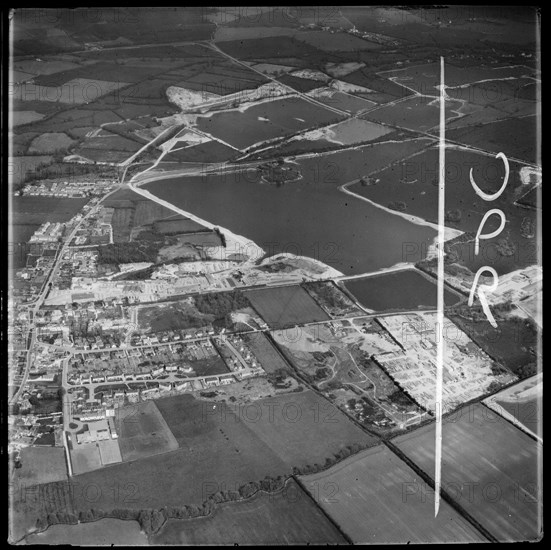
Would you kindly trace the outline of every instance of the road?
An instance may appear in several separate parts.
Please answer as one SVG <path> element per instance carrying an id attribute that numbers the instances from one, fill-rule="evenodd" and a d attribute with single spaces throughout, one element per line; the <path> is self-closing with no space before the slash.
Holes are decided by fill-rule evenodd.
<path id="1" fill-rule="evenodd" d="M 328 105 L 318 101 L 304 93 L 298 91 L 288 85 L 282 83 L 275 77 L 265 74 L 251 66 L 250 66 L 234 57 L 221 50 L 212 42 L 208 42 L 210 48 L 237 64 L 245 68 L 249 71 L 255 72 L 263 77 L 268 79 L 276 83 L 280 86 L 288 90 L 309 102 L 325 109 L 344 116 L 348 118 L 352 117 L 351 113 Z"/>
<path id="2" fill-rule="evenodd" d="M 169 126 L 161 132 L 154 138 L 120 164 L 121 167 L 125 167 L 125 170 L 123 174 L 123 179 L 126 174 L 127 168 L 131 165 L 132 161 L 148 148 L 154 145 L 156 141 L 161 140 L 165 134 L 174 129 L 174 126 Z"/>
<path id="3" fill-rule="evenodd" d="M 36 343 L 37 332 L 34 320 L 37 312 L 43 304 L 50 290 L 50 284 L 56 276 L 63 257 L 81 225 L 87 218 L 96 213 L 105 199 L 119 190 L 118 186 L 100 199 L 81 220 L 67 237 L 57 255 L 54 264 L 46 281 L 43 286 L 39 295 L 35 301 L 27 305 L 32 306 L 29 310 L 29 330 L 27 340 L 30 338 L 27 360 L 21 383 L 17 391 L 10 400 L 10 403 L 16 403 L 20 397 L 24 390 L 32 364 L 33 350 Z"/>
<path id="4" fill-rule="evenodd" d="M 11 404 L 20 398 L 28 378 L 33 356 L 32 351 L 36 343 L 37 333 L 34 320 L 36 314 L 44 302 L 49 291 L 50 284 L 57 275 L 62 258 L 83 221 L 97 211 L 103 201 L 118 190 L 117 188 L 102 197 L 99 201 L 83 218 L 66 239 L 59 252 L 48 277 L 36 301 L 28 303 L 30 322 L 27 337 L 29 344 L 27 361 L 21 384 L 17 391 L 10 400 Z M 350 113 L 327 105 L 278 81 L 276 77 L 268 76 L 221 50 L 212 41 L 203 44 L 207 47 L 246 69 L 251 70 L 286 88 L 303 99 L 318 106 L 349 118 Z M 178 208 L 171 204 L 137 187 L 137 183 L 131 183 L 130 187 L 136 192 L 200 223 L 211 228 L 218 227 L 212 224 Z M 471 151 L 491 156 L 496 156 L 491 152 L 448 139 L 449 145 Z M 123 175 L 123 182 L 127 169 L 132 161 L 141 151 L 150 146 L 173 127 L 169 127 L 153 139 L 133 156 L 128 158 L 123 164 L 125 171 Z M 172 173 L 165 175 L 159 174 L 141 181 L 140 184 L 167 178 L 173 178 L 176 174 Z M 244 246 L 248 246 L 252 242 L 239 236 L 231 234 L 235 240 Z M 227 167 L 226 163 L 211 164 L 207 170 L 218 170 Z M 511 157 L 510 160 L 529 166 L 537 166 L 525 161 Z M 415 96 L 410 96 L 392 101 L 388 105 L 394 105 Z M 201 169 L 189 170 L 188 174 L 206 173 L 203 166 Z M 419 134 L 434 139 L 438 137 L 428 132 L 416 132 Z M 352 194 L 346 188 L 351 182 L 340 187 L 343 191 Z M 243 169 L 243 165 L 234 167 L 238 169 Z M 259 163 L 250 163 L 252 167 Z M 373 109 L 381 107 L 377 106 Z"/>
<path id="5" fill-rule="evenodd" d="M 65 391 L 63 392 L 62 401 L 63 430 L 62 437 L 67 460 L 69 478 L 73 475 L 69 449 L 67 441 L 67 433 L 69 429 L 69 424 L 72 419 L 72 397 L 66 390 L 67 386 L 68 366 L 70 357 L 63 360 L 62 373 L 62 387 Z"/>
<path id="6" fill-rule="evenodd" d="M 244 370 L 249 370 L 249 368 L 247 364 L 242 357 L 240 353 L 237 352 L 237 351 L 231 342 L 223 335 L 220 336 L 220 337 L 224 344 L 230 349 L 232 353 L 235 357 L 241 364 Z M 254 328 L 253 331 L 255 331 Z"/>
<path id="7" fill-rule="evenodd" d="M 137 384 L 146 382 L 150 383 L 154 382 L 163 383 L 171 382 L 172 383 L 178 382 L 178 383 L 198 381 L 202 381 L 206 379 L 217 378 L 231 374 L 238 376 L 250 374 L 251 368 L 239 370 L 238 372 L 233 371 L 225 373 L 207 375 L 190 377 L 182 377 L 175 374 L 169 374 L 163 378 L 154 378 L 143 380 L 135 379 L 131 380 L 98 382 L 86 384 L 72 384 L 68 383 L 66 389 L 77 388 L 86 388 L 89 392 L 89 401 L 93 400 L 94 393 L 98 387 L 105 387 L 117 385 Z M 133 388 L 127 387 L 130 391 Z"/>
<path id="8" fill-rule="evenodd" d="M 344 281 L 367 278 L 368 277 L 375 276 L 383 274 L 388 273 L 413 269 L 417 270 L 414 263 L 408 262 L 403 262 L 387 268 L 384 268 L 374 272 L 354 275 L 344 275 L 333 279 L 335 282 L 340 281 Z"/>

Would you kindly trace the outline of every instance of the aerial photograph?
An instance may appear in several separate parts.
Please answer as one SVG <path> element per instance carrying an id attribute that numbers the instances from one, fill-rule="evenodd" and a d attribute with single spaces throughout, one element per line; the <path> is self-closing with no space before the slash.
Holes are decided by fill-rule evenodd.
<path id="1" fill-rule="evenodd" d="M 7 254 L 2 309 L 5 370 L 3 419 L 8 472 L 7 542 L 16 545 L 131 546 L 246 545 L 318 545 L 533 542 L 543 540 L 541 8 L 527 6 L 343 6 L 19 8 L 5 11 L 3 117 L 2 235 Z"/>

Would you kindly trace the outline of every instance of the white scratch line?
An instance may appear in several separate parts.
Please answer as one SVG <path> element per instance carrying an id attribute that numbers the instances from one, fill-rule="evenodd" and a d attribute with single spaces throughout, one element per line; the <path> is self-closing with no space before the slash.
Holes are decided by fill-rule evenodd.
<path id="1" fill-rule="evenodd" d="M 435 518 L 438 514 L 440 505 L 442 450 L 442 398 L 444 347 L 443 329 L 444 317 L 444 266 L 445 216 L 445 108 L 444 57 L 441 57 L 440 94 L 440 122 L 439 145 L 439 182 L 438 205 L 438 255 L 437 278 L 437 355 L 436 378 L 435 413 L 436 419 L 435 450 Z"/>

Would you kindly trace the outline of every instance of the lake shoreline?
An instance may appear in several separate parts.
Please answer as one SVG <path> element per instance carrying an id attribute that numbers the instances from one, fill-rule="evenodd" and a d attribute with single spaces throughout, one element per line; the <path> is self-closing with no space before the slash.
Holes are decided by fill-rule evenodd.
<path id="1" fill-rule="evenodd" d="M 164 205 L 208 228 L 217 228 L 242 250 L 254 253 L 254 260 L 286 252 L 316 260 L 346 276 L 377 272 L 404 262 L 404 248 L 410 235 L 415 248 L 407 263 L 414 263 L 428 257 L 438 237 L 404 227 L 404 222 L 433 230 L 438 229 L 434 224 L 413 216 L 401 214 L 381 206 L 346 189 L 352 182 L 333 188 L 328 198 L 327 188 L 316 186 L 314 195 L 306 194 L 307 180 L 300 185 L 279 187 L 277 194 L 268 186 L 256 186 L 254 178 L 235 182 L 233 187 L 215 180 L 224 178 L 224 174 L 210 174 L 208 180 L 198 180 L 198 174 L 188 174 L 189 178 L 167 176 L 131 182 L 130 187 L 136 192 L 149 199 Z M 342 199 L 347 194 L 367 202 L 375 211 L 364 210 L 360 202 L 348 203 Z M 387 213 L 398 214 L 395 231 L 383 231 L 388 222 Z M 462 232 L 448 230 L 447 238 L 453 238 Z M 333 218 L 339 221 L 334 228 L 328 223 Z M 306 217 L 316 221 L 312 224 L 304 225 Z M 184 203 L 184 208 L 175 205 L 172 201 Z M 221 223 L 214 224 L 207 219 L 215 219 Z M 183 192 L 184 186 L 189 183 L 188 192 Z M 158 186 L 158 181 L 163 181 L 166 185 Z M 229 208 L 234 203 L 235 209 Z M 269 187 L 270 191 L 263 193 Z"/>

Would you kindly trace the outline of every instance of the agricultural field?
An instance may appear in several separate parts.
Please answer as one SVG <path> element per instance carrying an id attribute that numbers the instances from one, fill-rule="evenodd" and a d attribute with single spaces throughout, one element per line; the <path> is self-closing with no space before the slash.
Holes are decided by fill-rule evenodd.
<path id="1" fill-rule="evenodd" d="M 541 481 L 538 476 L 538 466 L 541 462 L 542 446 L 529 436 L 481 404 L 474 404 L 458 411 L 446 419 L 443 430 L 442 488 L 482 526 L 500 542 L 535 541 L 542 536 L 541 517 Z M 403 453 L 430 476 L 434 469 L 434 425 L 428 425 L 404 436 L 400 436 L 392 441 Z"/>
<path id="2" fill-rule="evenodd" d="M 313 98 L 329 107 L 331 107 L 346 111 L 354 115 L 364 111 L 372 109 L 377 104 L 373 101 L 369 100 L 369 95 L 366 95 L 366 98 L 359 97 L 333 89 L 327 88 L 318 88 L 314 91 L 309 93 L 308 95 Z"/>
<path id="3" fill-rule="evenodd" d="M 24 156 L 27 152 L 28 148 L 33 140 L 41 134 L 33 132 L 26 132 L 19 134 L 11 134 L 11 152 L 13 156 Z"/>
<path id="4" fill-rule="evenodd" d="M 10 386 L 10 456 L 21 455 L 9 468 L 10 544 L 347 544 L 511 542 L 542 539 L 542 285 L 538 272 L 541 207 L 541 78 L 538 10 L 530 7 L 420 6 L 389 7 L 111 8 L 49 11 L 18 9 L 12 14 L 8 171 L 10 221 L 8 261 L 13 270 L 15 298 L 29 307 L 15 308 L 17 335 L 9 366 L 38 398 Z M 440 55 L 445 58 L 446 161 L 444 366 L 442 403 L 435 401 L 438 340 L 435 306 Z M 41 223 L 68 223 L 85 206 L 88 216 L 66 245 L 75 250 L 53 272 L 51 285 L 45 264 L 59 259 L 54 249 L 28 240 Z M 95 209 L 96 200 L 42 196 L 41 182 L 82 182 L 83 196 L 93 181 L 122 187 Z M 21 414 L 61 411 L 63 392 L 79 378 L 88 389 L 75 395 L 78 413 L 65 434 L 44 417 L 30 431 Z M 498 327 L 492 327 L 480 304 L 466 305 L 470 285 L 485 265 L 494 269 L 503 283 L 488 299 Z M 442 502 L 435 518 L 435 407 L 443 408 Z M 34 311 L 47 334 L 39 334 L 34 354 L 23 348 Z M 117 423 L 111 437 L 91 420 L 99 405 Z M 508 183 L 491 206 L 502 213 L 504 224 L 474 189 L 497 195 L 507 174 Z M 84 384 L 83 378 L 101 373 L 117 383 Z M 120 287 L 124 301 L 115 315 L 108 303 Z M 68 342 L 81 350 L 65 366 Z M 131 181 L 154 195 L 153 201 L 132 190 Z M 124 381 L 130 371 L 152 380 Z M 47 381 L 59 362 L 65 372 Z M 476 230 L 483 236 L 475 254 Z M 110 410 L 124 396 L 124 406 Z"/>
<path id="5" fill-rule="evenodd" d="M 10 127 L 15 127 L 28 124 L 42 119 L 46 115 L 32 110 L 18 110 L 10 112 Z"/>
<path id="6" fill-rule="evenodd" d="M 205 229 L 203 226 L 194 221 L 179 214 L 154 221 L 152 225 L 154 230 L 165 235 L 176 235 L 184 233 L 193 233 L 201 231 Z"/>
<path id="7" fill-rule="evenodd" d="M 310 61 L 324 56 L 324 54 L 317 49 L 294 38 L 289 36 L 278 36 L 272 37 L 241 40 L 220 41 L 216 44 L 220 49 L 235 58 L 260 62 L 269 63 L 307 67 L 311 65 Z M 293 63 L 286 63 L 288 59 L 293 59 Z"/>
<path id="8" fill-rule="evenodd" d="M 114 150 L 132 153 L 140 149 L 143 145 L 134 140 L 128 139 L 118 135 L 104 131 L 96 137 L 91 137 L 84 140 L 81 146 L 82 149 L 98 149 L 108 151 Z"/>
<path id="9" fill-rule="evenodd" d="M 486 542 L 485 538 L 446 501 L 441 501 L 439 515 L 434 518 L 434 493 L 410 467 L 384 445 L 379 445 L 347 459 L 326 471 L 298 478 L 301 484 L 354 544 L 423 543 L 457 543 Z"/>
<path id="10" fill-rule="evenodd" d="M 506 65 L 500 67 L 479 65 L 462 67 L 451 63 L 446 63 L 445 70 L 445 78 L 446 88 L 452 88 L 450 95 L 453 96 L 454 89 L 470 84 L 486 80 L 498 82 L 502 79 L 517 78 L 524 73 L 533 74 L 531 70 L 524 67 Z M 423 64 L 401 69 L 386 71 L 384 76 L 408 87 L 419 93 L 437 96 L 440 79 L 440 64 L 437 62 L 428 64 Z M 470 96 L 458 96 L 462 99 L 466 99 Z"/>
<path id="11" fill-rule="evenodd" d="M 320 321 L 329 319 L 329 317 L 316 303 L 305 290 L 298 286 L 292 286 L 248 291 L 244 293 L 254 308 L 271 328 L 282 328 L 295 325 Z"/>
<path id="12" fill-rule="evenodd" d="M 279 26 L 275 22 L 273 26 L 262 26 L 260 20 L 257 27 L 252 22 L 243 26 L 231 23 L 227 25 L 217 27 L 214 37 L 214 42 L 223 42 L 236 40 L 266 38 L 265 37 L 295 36 L 299 31 L 291 27 Z M 227 13 L 222 16 L 223 20 L 227 18 Z"/>
<path id="13" fill-rule="evenodd" d="M 340 116 L 333 112 L 324 109 L 301 98 L 291 97 L 253 104 L 244 110 L 232 110 L 214 113 L 197 119 L 197 128 L 202 131 L 240 150 L 246 149 L 257 143 L 299 132 L 315 126 L 321 126 L 339 120 Z M 240 132 L 235 132 L 235 128 L 240 128 Z"/>
<path id="14" fill-rule="evenodd" d="M 8 157 L 8 178 L 12 185 L 16 186 L 19 184 L 35 178 L 37 171 L 40 167 L 49 165 L 53 162 L 53 157 L 48 155 L 38 155 L 34 156 L 24 156 Z"/>
<path id="15" fill-rule="evenodd" d="M 118 191 L 109 197 L 103 204 L 106 208 L 115 208 L 111 223 L 113 230 L 114 243 L 121 243 L 128 242 L 134 228 L 146 226 L 174 215 L 173 211 L 130 190 L 126 189 Z"/>
<path id="16" fill-rule="evenodd" d="M 278 81 L 287 86 L 289 86 L 295 90 L 304 93 L 309 92 L 320 87 L 320 82 L 312 79 L 302 78 L 290 74 L 286 74 L 278 77 Z"/>
<path id="17" fill-rule="evenodd" d="M 338 26 L 345 29 L 350 29 L 352 24 L 344 15 L 341 10 L 337 10 L 334 6 L 303 6 L 300 12 L 296 12 L 296 16 L 302 25 L 319 25 L 320 23 L 325 21 L 332 26 Z"/>
<path id="18" fill-rule="evenodd" d="M 166 44 L 152 44 L 126 48 L 119 48 L 87 51 L 82 56 L 87 60 L 107 60 L 111 61 L 135 64 L 138 59 L 145 64 L 153 65 L 162 63 L 173 64 L 180 66 L 184 63 L 183 59 L 189 62 L 200 60 L 203 57 L 209 57 L 213 54 L 203 46 L 196 44 L 181 44 L 177 46 Z"/>
<path id="19" fill-rule="evenodd" d="M 163 68 L 144 65 L 140 66 L 135 66 L 124 64 L 120 62 L 98 61 L 85 64 L 54 73 L 44 74 L 34 78 L 33 82 L 38 85 L 48 87 L 53 87 L 60 86 L 72 80 L 81 78 L 115 82 L 132 83 L 147 79 L 163 71 Z"/>
<path id="20" fill-rule="evenodd" d="M 78 510 L 94 508 L 108 511 L 121 507 L 137 509 L 190 505 L 200 505 L 212 494 L 222 490 L 237 490 L 243 485 L 252 481 L 259 481 L 268 476 L 275 477 L 291 473 L 289 467 L 229 409 L 223 417 L 220 409 L 209 402 L 196 400 L 190 394 L 159 399 L 155 403 L 180 446 L 178 450 L 129 462 L 125 462 L 97 471 L 74 477 L 74 482 L 80 486 L 95 483 L 99 489 L 99 498 L 92 504 L 79 494 L 75 495 L 75 505 Z M 114 494 L 112 488 L 115 482 L 120 489 L 119 495 Z"/>
<path id="21" fill-rule="evenodd" d="M 24 117 L 26 112 L 31 112 L 42 116 L 40 118 L 54 116 L 68 109 L 68 106 L 60 103 L 35 99 L 31 94 L 28 98 L 22 99 L 13 99 L 13 110 L 10 114 L 14 116 L 14 136 L 15 138 L 22 133 L 25 133 L 26 129 L 16 128 L 18 118 Z M 50 128 L 50 131 L 57 131 L 57 128 Z M 40 125 L 37 124 L 32 127 L 38 126 Z M 44 124 L 48 123 L 44 120 Z"/>
<path id="22" fill-rule="evenodd" d="M 364 87 L 370 90 L 367 97 L 378 103 L 386 103 L 414 95 L 414 91 L 384 77 L 369 73 L 366 68 L 362 68 L 339 78 L 341 80 L 357 86 Z"/>
<path id="23" fill-rule="evenodd" d="M 85 108 L 81 104 L 80 108 L 75 108 L 67 109 L 53 114 L 46 120 L 37 122 L 25 128 L 25 132 L 47 133 L 55 129 L 56 132 L 70 132 L 82 127 L 92 127 L 97 128 L 103 123 L 120 122 L 120 117 L 112 111 L 113 105 L 102 107 L 97 101 Z"/>
<path id="24" fill-rule="evenodd" d="M 37 520 L 46 518 L 50 513 L 62 517 L 70 517 L 75 514 L 74 501 L 75 490 L 82 489 L 82 487 L 76 487 L 69 481 L 62 481 L 29 485 L 18 478 L 19 469 L 15 469 L 10 475 L 9 497 L 10 507 L 10 540 L 17 541 L 36 529 Z"/>
<path id="25" fill-rule="evenodd" d="M 509 159 L 514 158 L 533 163 L 542 161 L 536 158 L 538 148 L 537 144 L 538 138 L 536 117 L 525 117 L 523 118 L 509 118 L 505 120 L 466 128 L 450 129 L 447 133 L 447 139 L 471 146 L 491 151 L 496 153 L 503 152 Z"/>
<path id="26" fill-rule="evenodd" d="M 26 544 L 33 545 L 63 545 L 86 546 L 142 546 L 147 545 L 147 537 L 141 530 L 138 522 L 109 518 L 105 518 L 100 520 L 86 523 L 82 522 L 74 525 L 60 524 L 51 526 L 44 532 L 31 535 L 25 539 Z"/>
<path id="27" fill-rule="evenodd" d="M 95 148 L 79 148 L 74 152 L 77 160 L 83 160 L 91 164 L 97 163 L 113 165 L 117 165 L 126 161 L 131 155 L 128 151 L 114 150 L 104 150 L 101 148 L 93 147 Z"/>
<path id="28" fill-rule="evenodd" d="M 67 106 L 87 104 L 92 102 L 103 96 L 128 86 L 128 83 L 120 81 L 112 81 L 98 80 L 87 78 L 75 78 L 58 86 L 43 86 L 27 82 L 17 87 L 14 91 L 14 99 L 24 101 L 28 98 L 35 100 L 50 102 L 58 102 Z"/>
<path id="29" fill-rule="evenodd" d="M 439 99 L 432 97 L 423 97 L 417 96 L 393 105 L 386 106 L 382 106 L 363 115 L 366 119 L 393 127 L 405 128 L 414 131 L 419 131 L 426 132 L 438 125 L 439 119 Z M 460 116 L 462 104 L 457 101 L 448 101 L 446 104 L 446 119 L 447 121 Z"/>
<path id="30" fill-rule="evenodd" d="M 250 333 L 244 333 L 242 336 L 254 355 L 268 374 L 273 374 L 289 371 L 289 366 L 278 351 L 273 346 L 264 333 L 260 332 L 254 332 Z"/>
<path id="31" fill-rule="evenodd" d="M 169 427 L 153 401 L 146 401 L 121 408 L 116 409 L 116 418 L 118 438 L 122 456 L 125 462 L 176 450 L 179 446 Z"/>
<path id="32" fill-rule="evenodd" d="M 260 544 L 346 544 L 346 540 L 339 531 L 294 480 L 290 478 L 282 490 L 276 493 L 258 493 L 246 500 L 219 504 L 210 516 L 186 520 L 168 520 L 159 533 L 150 538 L 150 543 L 155 545 L 224 544 L 231 542 L 241 545 Z"/>
<path id="33" fill-rule="evenodd" d="M 295 38 L 325 52 L 355 52 L 365 50 L 377 50 L 381 48 L 380 45 L 346 33 L 335 33 L 333 34 L 321 31 L 307 31 L 296 35 Z"/>
<path id="34" fill-rule="evenodd" d="M 404 393 L 373 359 L 373 355 L 380 354 L 384 356 L 401 350 L 388 334 L 377 322 L 365 318 L 352 322 L 345 320 L 293 329 L 274 331 L 272 335 L 277 344 L 301 377 L 318 388 L 337 406 L 369 429 L 381 434 L 410 427 L 421 421 L 426 415 L 409 396 Z"/>
<path id="35" fill-rule="evenodd" d="M 86 8 L 79 8 L 69 17 L 62 12 L 54 14 L 48 21 L 50 32 L 46 34 L 37 23 L 34 17 L 25 16 L 24 11 L 17 15 L 17 25 L 21 31 L 14 43 L 14 56 L 33 56 L 85 50 L 85 43 L 95 43 L 108 49 L 106 53 L 103 49 L 92 50 L 78 56 L 89 58 L 102 57 L 107 54 L 117 58 L 119 49 L 115 46 L 145 44 L 141 51 L 161 52 L 169 47 L 161 45 L 165 41 L 178 42 L 210 39 L 216 27 L 213 23 L 206 21 L 202 9 L 194 8 L 184 10 L 163 8 L 142 8 L 138 11 L 126 9 L 106 8 L 93 18 L 87 13 Z M 110 46 L 115 52 L 109 52 Z"/>
<path id="36" fill-rule="evenodd" d="M 163 161 L 189 162 L 194 163 L 211 163 L 226 162 L 233 158 L 238 154 L 237 150 L 222 143 L 216 140 L 212 140 L 205 143 L 182 148 L 173 148 L 168 154 L 163 157 Z"/>
<path id="37" fill-rule="evenodd" d="M 97 443 L 81 444 L 80 445 L 75 441 L 70 441 L 68 445 L 70 453 L 71 464 L 73 475 L 78 475 L 102 469 L 102 463 L 99 448 Z"/>
<path id="38" fill-rule="evenodd" d="M 20 71 L 29 74 L 33 77 L 39 75 L 47 75 L 64 71 L 67 71 L 81 67 L 80 63 L 75 63 L 70 61 L 66 61 L 58 57 L 53 56 L 49 58 L 41 60 L 35 59 L 25 59 L 15 60 L 13 65 L 14 71 Z"/>
<path id="39" fill-rule="evenodd" d="M 75 198 L 26 196 L 24 197 L 13 197 L 11 209 L 13 213 L 15 223 L 22 222 L 26 224 L 41 224 L 47 221 L 54 222 L 66 222 L 79 212 L 88 201 L 86 198 Z"/>
<path id="40" fill-rule="evenodd" d="M 138 142 L 115 134 L 105 132 L 104 134 L 96 137 L 85 138 L 81 144 L 72 153 L 90 161 L 105 163 L 105 162 L 116 163 L 124 162 L 126 160 L 143 147 L 143 143 Z M 153 153 L 150 149 L 147 153 L 148 157 L 154 159 Z"/>
<path id="41" fill-rule="evenodd" d="M 158 135 L 163 130 L 159 123 L 145 117 L 137 119 L 136 121 L 122 121 L 119 123 L 104 125 L 103 130 L 112 134 L 119 135 L 124 138 L 127 138 L 143 145 L 147 144 L 149 140 Z M 140 135 L 143 131 L 146 135 L 146 137 Z M 98 135 L 102 135 L 101 131 Z"/>
<path id="42" fill-rule="evenodd" d="M 503 417 L 530 434 L 542 441 L 543 399 L 543 375 L 540 373 L 532 377 L 502 391 L 484 400 L 484 403 Z"/>
<path id="43" fill-rule="evenodd" d="M 414 269 L 407 269 L 379 275 L 370 276 L 365 278 L 347 281 L 343 284 L 351 294 L 356 297 L 360 304 L 371 311 L 382 312 L 401 310 L 407 310 L 427 308 L 436 308 L 436 281 L 431 280 L 425 275 Z M 446 306 L 453 306 L 461 300 L 462 296 L 454 291 L 445 289 L 444 301 Z"/>
<path id="44" fill-rule="evenodd" d="M 338 286 L 331 282 L 310 282 L 303 285 L 304 288 L 316 301 L 332 318 L 351 317 L 361 315 L 364 313 Z"/>
<path id="45" fill-rule="evenodd" d="M 300 392 L 293 392 L 259 400 L 242 406 L 237 406 L 241 421 L 261 440 L 290 468 L 307 469 L 312 466 L 326 467 L 335 462 L 342 452 L 353 449 L 357 450 L 377 444 L 377 439 L 361 430 L 334 405 L 311 390 Z M 234 410 L 230 403 L 225 409 Z M 224 408 L 221 414 L 225 414 Z"/>
<path id="46" fill-rule="evenodd" d="M 449 97 L 485 108 L 490 107 L 495 110 L 511 115 L 523 116 L 536 114 L 538 95 L 538 86 L 537 81 L 530 77 L 522 78 L 507 77 L 504 79 L 483 81 L 473 84 L 454 88 L 446 86 L 446 92 Z"/>
<path id="47" fill-rule="evenodd" d="M 210 99 L 208 94 L 214 94 L 217 96 L 227 96 L 231 94 L 237 94 L 246 90 L 252 90 L 270 82 L 267 78 L 256 72 L 243 67 L 242 65 L 234 64 L 225 60 L 219 60 L 217 59 L 207 65 L 203 70 L 199 71 L 194 67 L 194 74 L 188 75 L 178 81 L 176 85 L 191 90 L 200 91 L 204 101 Z"/>
<path id="48" fill-rule="evenodd" d="M 67 473 L 66 454 L 63 447 L 23 447 L 20 452 L 20 459 L 22 467 L 16 471 L 19 482 L 30 486 L 34 484 L 47 483 L 67 480 Z"/>
<path id="49" fill-rule="evenodd" d="M 27 255 L 31 252 L 30 248 L 27 244 L 30 238 L 40 226 L 40 224 L 21 224 L 14 221 L 10 226 L 9 241 L 11 243 L 10 256 L 11 254 L 10 261 L 13 261 L 12 267 L 16 269 L 26 266 L 27 260 Z"/>
<path id="50" fill-rule="evenodd" d="M 470 103 L 464 102 L 460 110 L 463 116 L 447 120 L 447 128 L 450 132 L 457 129 L 463 129 L 469 127 L 476 127 L 509 118 L 511 115 L 504 111 L 498 110 L 491 106 L 492 105 L 484 107 Z M 437 131 L 437 127 L 433 128 L 433 132 Z"/>
<path id="51" fill-rule="evenodd" d="M 57 133 L 46 133 L 39 136 L 32 141 L 28 149 L 28 153 L 34 153 L 45 154 L 54 153 L 59 150 L 66 151 L 72 144 L 76 143 L 66 133 Z"/>

